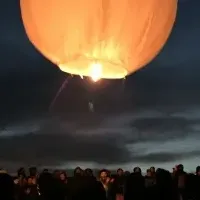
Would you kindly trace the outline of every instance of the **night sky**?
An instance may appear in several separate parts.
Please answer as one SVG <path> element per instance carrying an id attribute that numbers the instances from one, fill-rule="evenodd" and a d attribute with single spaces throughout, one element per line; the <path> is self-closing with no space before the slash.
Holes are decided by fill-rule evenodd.
<path id="1" fill-rule="evenodd" d="M 125 81 L 112 81 L 102 80 L 95 84 L 88 80 L 70 76 L 62 72 L 37 52 L 27 39 L 20 16 L 19 2 L 11 0 L 1 0 L 0 11 L 0 123 L 0 163 L 3 167 L 12 168 L 22 165 L 49 165 L 70 167 L 76 165 L 97 167 L 101 164 L 107 165 L 116 165 L 131 169 L 137 165 L 145 168 L 152 165 L 171 169 L 175 163 L 183 163 L 188 170 L 194 170 L 200 161 L 199 133 L 200 129 L 200 26 L 200 0 L 179 0 L 177 19 L 172 34 L 160 55 L 145 68 L 128 77 Z M 48 108 L 59 87 L 68 76 L 68 83 L 56 102 L 50 113 Z M 91 99 L 94 103 L 95 113 L 88 112 L 88 103 Z"/>

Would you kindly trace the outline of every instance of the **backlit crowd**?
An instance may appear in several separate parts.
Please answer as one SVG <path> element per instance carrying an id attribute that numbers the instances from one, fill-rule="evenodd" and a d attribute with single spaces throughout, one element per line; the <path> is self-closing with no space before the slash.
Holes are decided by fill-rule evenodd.
<path id="1" fill-rule="evenodd" d="M 94 176 L 92 169 L 82 169 L 78 166 L 74 171 L 73 176 L 69 177 L 65 171 L 57 170 L 51 173 L 48 169 L 44 169 L 40 174 L 36 167 L 30 167 L 27 174 L 24 168 L 18 169 L 16 178 L 10 175 L 3 169 L 0 170 L 0 200 L 151 200 L 149 199 L 158 200 L 200 200 L 200 167 L 196 167 L 196 174 L 185 173 L 183 164 L 179 164 L 170 172 L 164 169 L 156 169 L 153 167 L 149 168 L 144 175 L 139 167 L 135 167 L 132 173 L 119 168 L 113 175 L 109 170 L 105 169 L 100 170 L 98 175 Z"/>

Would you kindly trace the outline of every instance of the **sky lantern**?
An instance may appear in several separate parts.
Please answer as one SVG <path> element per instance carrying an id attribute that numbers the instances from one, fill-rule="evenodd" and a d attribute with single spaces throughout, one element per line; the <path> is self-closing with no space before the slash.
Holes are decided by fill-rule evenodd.
<path id="1" fill-rule="evenodd" d="M 40 52 L 48 59 L 59 67 L 63 71 L 75 75 L 86 76 L 90 77 L 95 81 L 101 78 L 110 79 L 119 79 L 123 78 L 149 63 L 159 52 L 167 41 L 173 26 L 175 20 L 177 8 L 177 0 L 83 0 L 20 0 L 21 12 L 23 22 L 27 35 L 31 42 L 36 48 Z"/>

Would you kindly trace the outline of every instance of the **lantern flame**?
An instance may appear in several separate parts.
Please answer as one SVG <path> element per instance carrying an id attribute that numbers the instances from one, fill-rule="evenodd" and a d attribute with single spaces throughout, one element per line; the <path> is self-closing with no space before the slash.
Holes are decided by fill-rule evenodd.
<path id="1" fill-rule="evenodd" d="M 102 65 L 99 63 L 94 63 L 92 64 L 91 65 L 90 76 L 93 81 L 96 82 L 101 79 L 102 75 Z"/>

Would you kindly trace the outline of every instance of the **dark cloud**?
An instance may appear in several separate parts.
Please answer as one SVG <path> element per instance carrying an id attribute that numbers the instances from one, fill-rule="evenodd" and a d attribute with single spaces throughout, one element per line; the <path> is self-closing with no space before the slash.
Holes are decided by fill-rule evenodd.
<path id="1" fill-rule="evenodd" d="M 200 150 L 196 151 L 186 152 L 176 152 L 172 153 L 168 152 L 152 153 L 144 155 L 138 156 L 136 156 L 132 159 L 137 162 L 150 163 L 165 163 L 179 160 L 179 161 L 183 159 L 190 159 L 199 155 L 200 154 Z"/>
<path id="2" fill-rule="evenodd" d="M 130 160 L 130 156 L 129 152 L 121 146 L 117 140 L 113 137 L 99 136 L 73 135 L 65 133 L 66 134 L 60 134 L 58 131 L 53 134 L 40 134 L 30 134 L 21 136 L 11 137 L 7 137 L 1 138 L 0 143 L 0 157 L 2 161 L 7 161 L 11 160 L 14 162 L 39 163 L 45 165 L 52 164 L 56 165 L 56 164 L 64 162 L 77 161 L 93 161 L 99 163 L 104 163 L 108 164 L 117 163 L 122 163 Z"/>
<path id="3" fill-rule="evenodd" d="M 189 133 L 191 124 L 197 122 L 194 120 L 188 120 L 184 118 L 178 117 L 153 117 L 153 116 L 150 118 L 145 118 L 145 117 L 138 119 L 136 119 L 131 122 L 131 126 L 133 130 L 133 134 L 131 139 L 130 137 L 130 139 L 129 143 L 134 142 L 144 142 L 148 141 L 149 142 L 153 141 L 158 142 L 170 140 L 178 138 L 183 138 L 188 136 L 188 131 Z"/>
<path id="4" fill-rule="evenodd" d="M 179 129 L 178 130 L 186 128 L 188 124 L 188 120 L 184 118 L 178 117 L 173 118 L 173 117 L 159 117 L 145 118 L 145 117 L 141 119 L 137 119 L 131 124 L 135 127 L 140 130 L 175 130 Z"/>
<path id="5" fill-rule="evenodd" d="M 71 121 L 64 118 L 54 118 L 46 120 L 39 125 L 40 129 L 37 133 L 30 133 L 25 135 L 8 137 L 1 137 L 0 144 L 0 157 L 2 161 L 7 162 L 11 159 L 13 162 L 32 163 L 38 163 L 44 165 L 58 164 L 64 162 L 78 161 L 89 162 L 93 161 L 98 163 L 107 164 L 112 164 L 125 163 L 133 161 L 144 162 L 165 162 L 172 161 L 189 156 L 195 156 L 196 152 L 183 153 L 183 155 L 175 152 L 171 153 L 167 152 L 163 153 L 154 153 L 146 154 L 134 147 L 141 143 L 141 146 L 145 146 L 145 142 L 150 143 L 150 146 L 155 146 L 161 142 L 176 139 L 178 140 L 188 136 L 188 132 L 191 131 L 190 126 L 197 120 L 188 120 L 182 117 L 150 117 L 152 118 L 143 117 L 137 118 L 138 114 L 142 114 L 142 111 L 133 115 L 131 115 L 137 119 L 133 119 L 128 115 L 120 116 L 119 118 L 102 116 L 96 118 L 94 117 L 93 124 L 85 115 L 76 120 L 72 117 Z M 133 150 L 128 149 L 125 147 L 128 143 L 133 146 Z M 71 122 L 75 126 L 74 135 L 70 126 Z M 133 132 L 126 132 L 127 128 Z M 112 134 L 114 130 L 116 133 Z M 152 142 L 156 144 L 151 145 Z"/>

